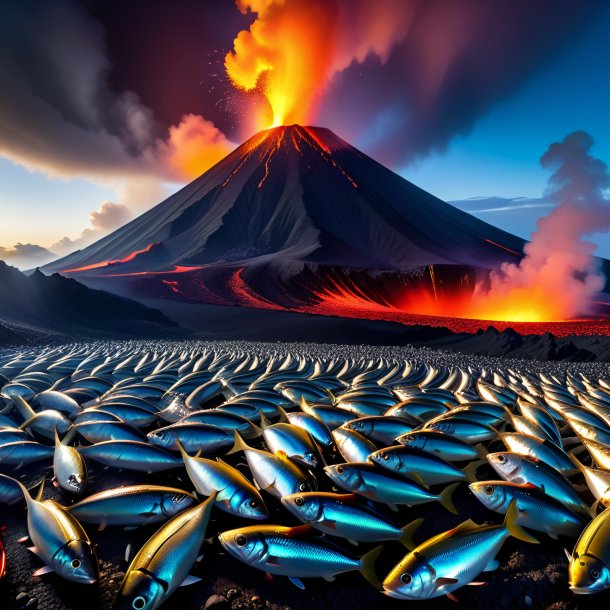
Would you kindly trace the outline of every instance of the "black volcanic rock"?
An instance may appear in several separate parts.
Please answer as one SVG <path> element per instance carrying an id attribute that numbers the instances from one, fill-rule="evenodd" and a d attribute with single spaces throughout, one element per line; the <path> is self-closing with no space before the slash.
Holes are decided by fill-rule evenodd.
<path id="1" fill-rule="evenodd" d="M 177 325 L 161 312 L 143 305 L 135 301 L 100 290 L 92 290 L 75 280 L 56 274 L 47 276 L 37 270 L 28 276 L 0 260 L 0 317 L 1 325 L 0 342 L 4 343 L 21 341 L 28 342 L 28 336 L 42 333 L 78 335 L 83 336 L 157 334 L 174 329 Z"/>

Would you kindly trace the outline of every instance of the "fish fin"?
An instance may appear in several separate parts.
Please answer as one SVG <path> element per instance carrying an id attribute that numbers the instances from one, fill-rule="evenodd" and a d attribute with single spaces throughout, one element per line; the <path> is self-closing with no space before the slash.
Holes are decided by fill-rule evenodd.
<path id="1" fill-rule="evenodd" d="M 280 560 L 281 559 L 277 556 L 269 555 L 265 563 L 270 566 L 276 567 L 281 565 Z"/>
<path id="2" fill-rule="evenodd" d="M 107 526 L 107 523 L 105 519 L 103 519 L 98 528 L 98 532 L 101 532 L 105 530 Z"/>
<path id="3" fill-rule="evenodd" d="M 488 451 L 486 447 L 481 443 L 478 444 L 473 447 L 477 450 L 478 455 L 484 460 L 485 460 L 488 453 Z M 499 434 L 498 432 L 498 436 L 501 436 L 500 432 Z"/>
<path id="4" fill-rule="evenodd" d="M 329 396 L 331 403 L 332 406 L 335 406 L 337 404 L 337 400 L 334 394 L 330 390 L 326 388 L 322 388 L 327 395 Z"/>
<path id="5" fill-rule="evenodd" d="M 358 505 L 358 499 L 356 494 L 350 493 L 344 494 L 336 494 L 335 499 L 340 502 L 351 505 Z"/>
<path id="6" fill-rule="evenodd" d="M 39 554 L 39 549 L 35 546 L 30 546 L 32 547 L 27 547 L 28 550 L 34 554 L 38 556 Z"/>
<path id="7" fill-rule="evenodd" d="M 334 582 L 336 578 L 334 575 L 326 575 L 322 577 L 324 578 L 323 579 L 328 582 Z"/>
<path id="8" fill-rule="evenodd" d="M 295 577 L 288 577 L 288 580 L 294 584 L 297 587 L 302 590 L 306 589 L 302 581 L 299 579 Z"/>
<path id="9" fill-rule="evenodd" d="M 570 562 L 572 561 L 572 556 L 570 552 L 567 548 L 564 547 L 564 552 L 566 557 L 569 563 Z"/>
<path id="10" fill-rule="evenodd" d="M 187 586 L 201 582 L 202 579 L 198 577 L 192 575 L 188 575 L 182 582 L 179 586 L 180 587 Z"/>
<path id="11" fill-rule="evenodd" d="M 455 490 L 459 485 L 461 483 L 457 482 L 448 486 L 441 492 L 439 496 L 439 500 L 440 504 L 450 512 L 457 515 L 458 512 L 454 505 L 452 497 Z"/>
<path id="12" fill-rule="evenodd" d="M 202 555 L 199 555 L 196 559 L 196 563 L 200 563 L 203 559 L 204 557 L 203 553 Z"/>
<path id="13" fill-rule="evenodd" d="M 55 571 L 50 567 L 46 565 L 41 568 L 35 571 L 32 575 L 32 576 L 37 577 L 39 577 L 52 572 Z"/>
<path id="14" fill-rule="evenodd" d="M 415 544 L 413 538 L 414 533 L 419 529 L 424 520 L 422 517 L 413 521 L 401 528 L 400 533 L 399 541 L 410 551 L 414 549 L 416 545 Z"/>
<path id="15" fill-rule="evenodd" d="M 312 528 L 306 524 L 301 525 L 297 526 L 291 528 L 285 532 L 285 536 L 291 538 L 297 537 L 306 534 L 310 532 Z"/>
<path id="16" fill-rule="evenodd" d="M 272 577 L 274 576 L 267 572 L 265 572 L 263 578 L 264 576 L 264 579 L 270 582 L 273 582 L 274 578 Z"/>
<path id="17" fill-rule="evenodd" d="M 458 579 L 454 578 L 446 577 L 439 577 L 435 579 L 434 586 L 435 591 L 442 587 L 447 586 L 459 583 Z M 451 594 L 447 594 L 448 596 Z"/>
<path id="18" fill-rule="evenodd" d="M 40 502 L 42 499 L 42 497 L 44 489 L 44 479 L 40 484 L 39 488 L 37 489 L 36 494 L 34 497 L 34 500 Z"/>
<path id="19" fill-rule="evenodd" d="M 360 572 L 369 583 L 378 590 L 382 590 L 382 586 L 374 570 L 375 563 L 383 548 L 383 545 L 380 545 L 363 555 L 360 559 Z"/>
<path id="20" fill-rule="evenodd" d="M 463 474 L 468 482 L 473 482 L 477 481 L 476 472 L 479 466 L 480 466 L 487 462 L 483 460 L 477 460 L 470 462 L 467 466 L 462 469 Z"/>
<path id="21" fill-rule="evenodd" d="M 546 533 L 550 538 L 554 540 L 558 540 L 559 538 L 557 534 L 556 533 L 549 530 L 547 530 Z"/>
<path id="22" fill-rule="evenodd" d="M 27 535 L 23 537 L 18 539 L 17 542 L 22 544 L 28 541 L 29 539 L 29 535 Z"/>
<path id="23" fill-rule="evenodd" d="M 408 472 L 404 475 L 418 483 L 423 487 L 427 489 L 429 489 L 429 485 L 427 485 L 425 481 L 419 473 L 413 472 Z"/>
<path id="24" fill-rule="evenodd" d="M 322 523 L 324 527 L 333 530 L 333 531 L 337 529 L 336 522 L 336 520 L 326 519 L 324 519 Z"/>
<path id="25" fill-rule="evenodd" d="M 61 443 L 58 432 L 57 427 L 54 428 L 54 433 L 55 447 L 59 446 Z"/>
<path id="26" fill-rule="evenodd" d="M 131 531 L 137 529 L 137 526 L 125 526 L 127 527 L 123 527 L 123 531 Z"/>
<path id="27" fill-rule="evenodd" d="M 353 539 L 347 539 L 347 541 L 351 544 L 355 546 L 359 546 L 359 542 Z"/>
<path id="28" fill-rule="evenodd" d="M 398 506 L 397 505 L 392 503 L 388 503 L 387 505 L 389 509 L 393 511 L 394 512 L 398 512 L 399 510 Z"/>
<path id="29" fill-rule="evenodd" d="M 279 406 L 278 407 L 278 412 L 280 413 L 279 422 L 286 423 L 290 423 L 290 421 L 286 411 L 283 407 Z"/>
<path id="30" fill-rule="evenodd" d="M 522 541 L 531 543 L 538 544 L 538 540 L 526 532 L 518 523 L 519 515 L 519 511 L 517 502 L 514 498 L 510 503 L 505 517 L 504 524 L 510 535 Z"/>
<path id="31" fill-rule="evenodd" d="M 459 599 L 453 594 L 452 593 L 448 593 L 447 592 L 446 597 L 453 602 L 459 603 Z"/>
<path id="32" fill-rule="evenodd" d="M 454 531 L 457 533 L 464 533 L 475 530 L 480 527 L 478 524 L 471 519 L 468 519 L 457 526 Z"/>
<path id="33" fill-rule="evenodd" d="M 483 570 L 484 572 L 489 571 L 493 571 L 499 568 L 499 561 L 495 559 L 491 559 L 486 565 Z"/>
<path id="34" fill-rule="evenodd" d="M 228 451 L 226 455 L 230 455 L 236 453 L 240 451 L 244 451 L 249 448 L 247 444 L 240 435 L 236 429 L 234 432 L 234 444 L 232 448 Z"/>
<path id="35" fill-rule="evenodd" d="M 271 425 L 271 421 L 267 418 L 262 410 L 259 410 L 260 423 L 260 427 L 263 431 Z"/>
<path id="36" fill-rule="evenodd" d="M 179 451 L 184 462 L 186 459 L 191 457 L 187 453 L 179 439 L 176 439 L 175 443 L 178 448 Z"/>
<path id="37" fill-rule="evenodd" d="M 482 586 L 488 584 L 487 582 L 483 581 L 473 581 L 468 583 L 467 582 L 467 586 Z"/>
<path id="38" fill-rule="evenodd" d="M 131 544 L 128 544 L 126 547 L 125 552 L 124 559 L 125 557 L 125 562 L 129 562 L 131 553 Z"/>

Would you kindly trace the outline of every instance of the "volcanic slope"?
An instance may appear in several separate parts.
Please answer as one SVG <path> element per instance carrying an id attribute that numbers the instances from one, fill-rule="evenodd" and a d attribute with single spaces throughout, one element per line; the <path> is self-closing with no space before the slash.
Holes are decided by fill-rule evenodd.
<path id="1" fill-rule="evenodd" d="M 184 271 L 184 267 L 219 266 L 247 267 L 263 263 L 300 269 L 305 262 L 320 265 L 400 272 L 428 265 L 461 265 L 494 269 L 501 261 L 518 259 L 524 242 L 449 205 L 410 183 L 365 155 L 327 129 L 296 126 L 273 128 L 257 134 L 200 177 L 146 213 L 94 244 L 46 266 L 45 270 L 80 274 L 111 275 L 143 272 Z"/>

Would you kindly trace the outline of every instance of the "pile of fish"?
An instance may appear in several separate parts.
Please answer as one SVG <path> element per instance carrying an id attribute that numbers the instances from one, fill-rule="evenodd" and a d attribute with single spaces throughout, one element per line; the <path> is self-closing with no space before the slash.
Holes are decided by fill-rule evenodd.
<path id="1" fill-rule="evenodd" d="M 463 585 L 481 584 L 480 575 L 499 566 L 496 556 L 509 536 L 526 546 L 558 538 L 568 550 L 570 588 L 576 593 L 593 593 L 610 588 L 610 408 L 610 377 L 568 368 L 549 373 L 516 361 L 507 367 L 462 365 L 458 358 L 435 362 L 428 351 L 411 350 L 409 358 L 391 350 L 298 349 L 291 346 L 152 342 L 96 343 L 0 352 L 0 510 L 23 511 L 30 547 L 44 565 L 34 573 L 37 578 L 52 570 L 68 581 L 91 584 L 100 580 L 98 563 L 88 528 L 159 526 L 130 561 L 115 601 L 115 609 L 152 610 L 164 603 L 180 585 L 200 580 L 189 575 L 201 556 L 204 541 L 216 536 L 229 556 L 267 575 L 288 577 L 299 588 L 307 578 L 333 579 L 339 574 L 357 570 L 376 589 L 394 598 L 410 600 L 450 596 Z M 421 535 L 428 505 L 441 505 L 448 516 L 468 513 L 457 509 L 454 494 L 465 489 L 490 512 L 487 524 L 469 519 L 424 540 Z M 101 478 L 108 471 L 170 474 L 175 485 L 129 484 L 89 493 L 90 472 Z M 402 548 L 403 559 L 380 575 L 378 557 L 390 544 Z M 220 510 L 240 527 L 210 532 L 210 514 Z M 60 501 L 45 499 L 45 477 L 60 491 Z M 0 537 L 0 579 L 5 573 L 5 550 Z"/>

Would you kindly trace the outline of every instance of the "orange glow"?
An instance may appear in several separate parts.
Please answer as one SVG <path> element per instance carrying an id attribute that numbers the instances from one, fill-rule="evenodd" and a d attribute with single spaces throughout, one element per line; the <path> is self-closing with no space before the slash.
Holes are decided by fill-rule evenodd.
<path id="1" fill-rule="evenodd" d="M 325 86 L 330 70 L 329 62 L 336 44 L 332 35 L 338 17 L 334 4 L 320 0 L 310 0 L 306 3 L 287 0 L 238 0 L 237 4 L 242 12 L 252 11 L 259 15 L 249 29 L 241 31 L 234 42 L 234 51 L 228 53 L 225 59 L 225 67 L 230 80 L 237 87 L 246 91 L 261 90 L 268 100 L 271 112 L 263 112 L 254 128 L 260 129 L 296 123 L 306 124 L 313 115 L 319 90 Z"/>
<path id="2" fill-rule="evenodd" d="M 150 244 L 143 249 L 134 251 L 123 258 L 114 260 L 109 260 L 80 267 L 62 270 L 62 273 L 73 273 L 86 271 L 105 267 L 116 264 L 129 262 L 139 255 L 150 251 L 153 247 L 160 242 L 156 242 Z"/>

